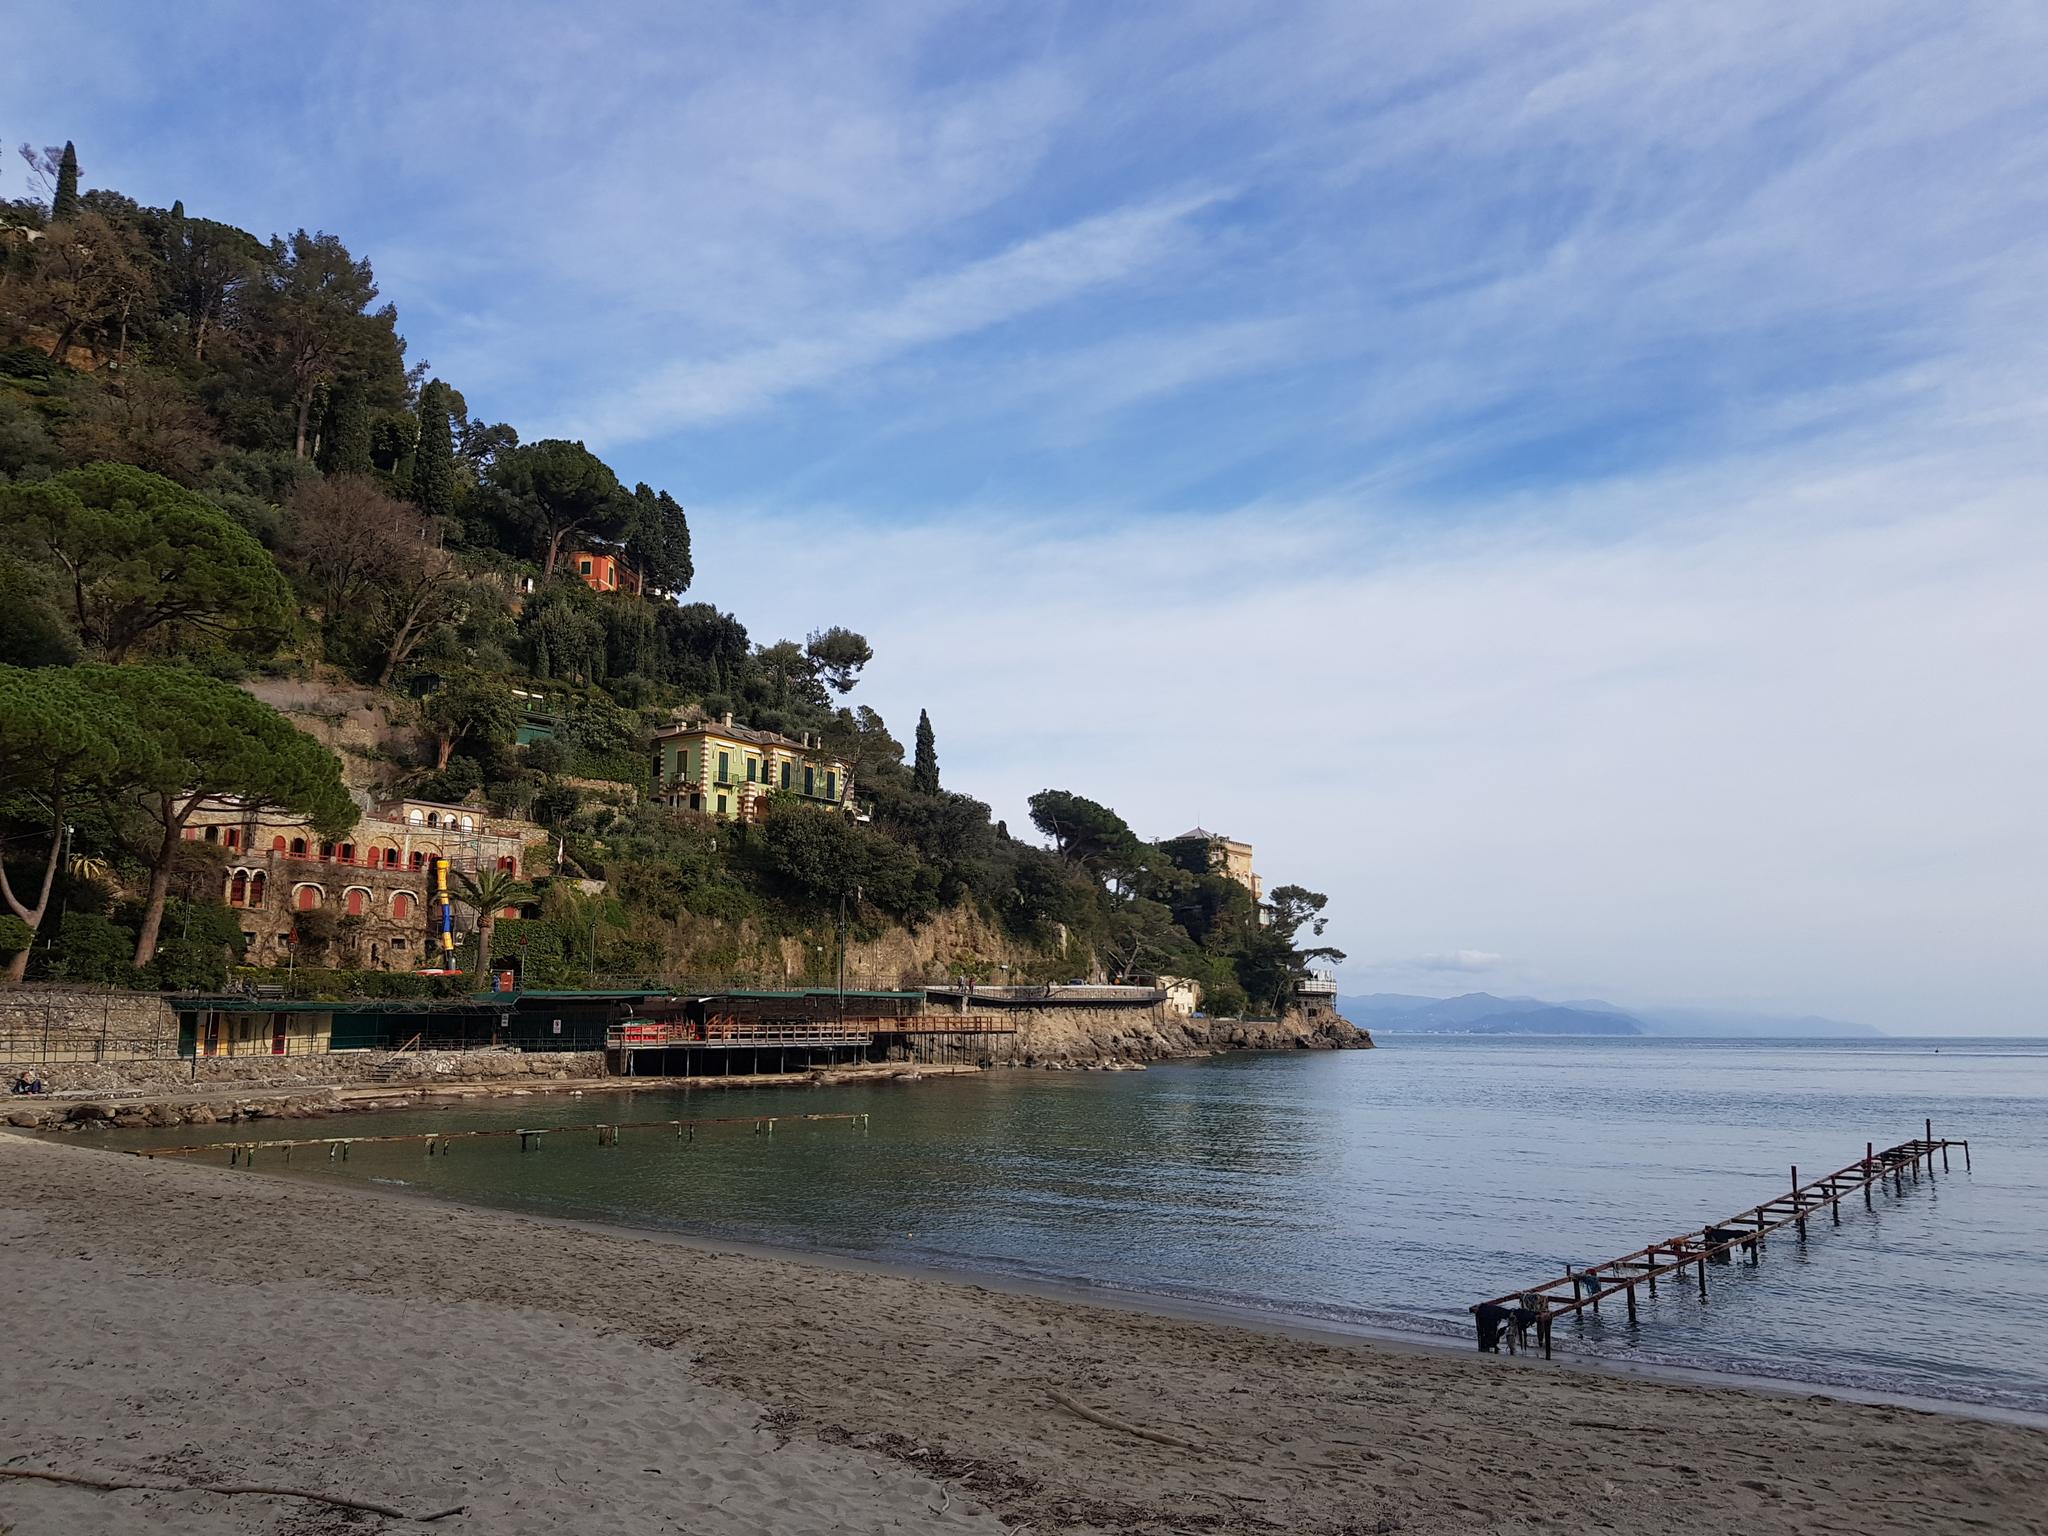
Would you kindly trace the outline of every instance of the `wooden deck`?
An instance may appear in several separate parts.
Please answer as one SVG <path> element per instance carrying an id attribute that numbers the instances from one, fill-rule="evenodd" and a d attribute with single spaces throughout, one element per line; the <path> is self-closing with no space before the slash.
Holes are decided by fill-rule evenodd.
<path id="1" fill-rule="evenodd" d="M 1826 1213 L 1832 1225 L 1840 1225 L 1842 1198 L 1861 1193 L 1868 1207 L 1877 1188 L 1892 1189 L 1903 1197 L 1907 1178 L 1935 1177 L 1935 1158 L 1948 1170 L 1950 1149 L 1960 1149 L 1969 1170 L 1969 1142 L 1934 1139 L 1930 1120 L 1925 1136 L 1879 1151 L 1868 1143 L 1862 1160 L 1802 1186 L 1794 1165 L 1789 1192 L 1716 1222 L 1583 1269 L 1567 1269 L 1564 1276 L 1471 1305 L 1479 1349 L 1495 1351 L 1504 1340 L 1512 1353 L 1533 1326 L 1546 1359 L 1551 1357 L 1554 1322 L 1622 1295 L 1631 1327 L 1637 1322 L 1637 1288 L 1644 1285 L 1654 1297 L 1660 1279 L 1684 1280 L 1686 1268 L 1693 1268 L 1700 1298 L 1708 1297 L 1708 1263 L 1729 1264 L 1738 1251 L 1753 1265 L 1760 1263 L 1767 1236 L 1793 1225 L 1803 1239 L 1808 1221 Z"/>

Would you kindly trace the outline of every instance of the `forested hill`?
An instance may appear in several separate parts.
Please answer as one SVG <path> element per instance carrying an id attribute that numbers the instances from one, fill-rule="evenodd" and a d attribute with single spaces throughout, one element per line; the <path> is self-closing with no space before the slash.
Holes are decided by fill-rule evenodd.
<path id="1" fill-rule="evenodd" d="M 1242 887 L 1213 868 L 1208 845 L 1147 842 L 1111 809 L 1066 790 L 1034 796 L 1031 817 L 1050 847 L 1012 837 L 981 802 L 941 782 L 938 732 L 921 719 L 913 762 L 881 716 L 851 701 L 872 649 L 827 616 L 803 638 L 758 639 L 713 600 L 719 573 L 696 569 L 683 502 L 672 488 L 627 483 L 579 442 L 523 440 L 516 426 L 474 415 L 460 385 L 413 359 L 369 259 L 326 232 L 258 236 L 174 203 L 160 208 L 85 182 L 74 147 L 28 152 L 33 194 L 0 204 L 0 689 L 0 944 L 13 974 L 212 985 L 240 940 L 240 922 L 219 904 L 214 850 L 180 837 L 198 808 L 231 798 L 343 829 L 355 813 L 345 789 L 472 804 L 546 828 L 517 885 L 472 901 L 523 909 L 517 936 L 533 981 L 755 965 L 767 941 L 816 957 L 845 897 L 856 938 L 968 912 L 1006 947 L 1013 980 L 1172 973 L 1201 981 L 1212 1013 L 1279 1011 L 1323 927 L 1321 894 L 1281 884 L 1262 915 Z M 814 740 L 852 765 L 864 820 L 775 803 L 759 825 L 737 826 L 648 804 L 649 732 L 687 708 Z M 351 761 L 347 787 L 334 755 L 251 695 L 282 679 L 333 691 L 376 689 L 395 728 Z M 573 574 L 576 553 L 616 554 L 645 591 L 596 592 Z M 301 923 L 304 962 L 353 960 L 346 922 L 334 932 Z M 516 745 L 518 713 L 539 706 L 561 725 L 553 739 Z"/>

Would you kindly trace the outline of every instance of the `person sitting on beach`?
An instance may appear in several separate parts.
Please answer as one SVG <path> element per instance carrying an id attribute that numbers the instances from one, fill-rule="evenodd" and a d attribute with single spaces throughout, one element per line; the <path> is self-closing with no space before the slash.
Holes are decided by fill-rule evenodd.
<path id="1" fill-rule="evenodd" d="M 31 1069 L 18 1075 L 12 1086 L 12 1092 L 17 1095 L 33 1095 L 45 1093 L 46 1089 L 38 1074 Z"/>

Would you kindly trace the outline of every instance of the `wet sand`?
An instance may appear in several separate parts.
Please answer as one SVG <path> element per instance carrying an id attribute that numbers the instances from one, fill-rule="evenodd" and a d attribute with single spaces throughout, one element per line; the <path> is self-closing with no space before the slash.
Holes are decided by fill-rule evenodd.
<path id="1" fill-rule="evenodd" d="M 861 1267 L 814 1262 L 0 1135 L 0 1270 L 8 1277 L 8 1348 L 0 1353 L 0 1463 L 96 1475 L 293 1484 L 422 1511 L 468 1504 L 432 1531 L 1002 1531 L 1417 1533 L 1539 1530 L 2048 1532 L 2048 1431 L 1896 1407 L 1656 1381 L 1606 1372 L 1249 1328 Z M 385 1522 L 271 1497 L 98 1491 L 0 1479 L 0 1522 L 21 1536 L 141 1527 L 180 1532 L 357 1533 Z"/>

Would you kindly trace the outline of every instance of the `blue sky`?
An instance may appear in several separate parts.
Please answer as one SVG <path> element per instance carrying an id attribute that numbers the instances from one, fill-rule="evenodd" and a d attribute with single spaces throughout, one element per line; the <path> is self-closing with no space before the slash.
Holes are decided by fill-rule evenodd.
<path id="1" fill-rule="evenodd" d="M 1330 892 L 1347 990 L 1516 990 L 1821 1011 L 1899 1028 L 2046 1029 L 2048 541 L 2042 514 L 2048 11 L 2033 5 L 1653 5 L 689 6 L 110 4 L 13 9 L 0 64 L 0 130 L 12 141 L 78 141 L 87 181 L 257 229 L 328 228 L 371 257 L 417 358 L 525 435 L 573 435 L 685 501 L 699 542 L 699 596 L 736 610 L 762 640 L 842 621 L 869 633 L 881 654 L 861 692 L 900 728 L 931 708 L 949 778 L 1021 826 L 1023 796 L 1050 783 L 1097 795 L 1158 836 L 1198 820 L 1256 842 L 1264 872 Z"/>

